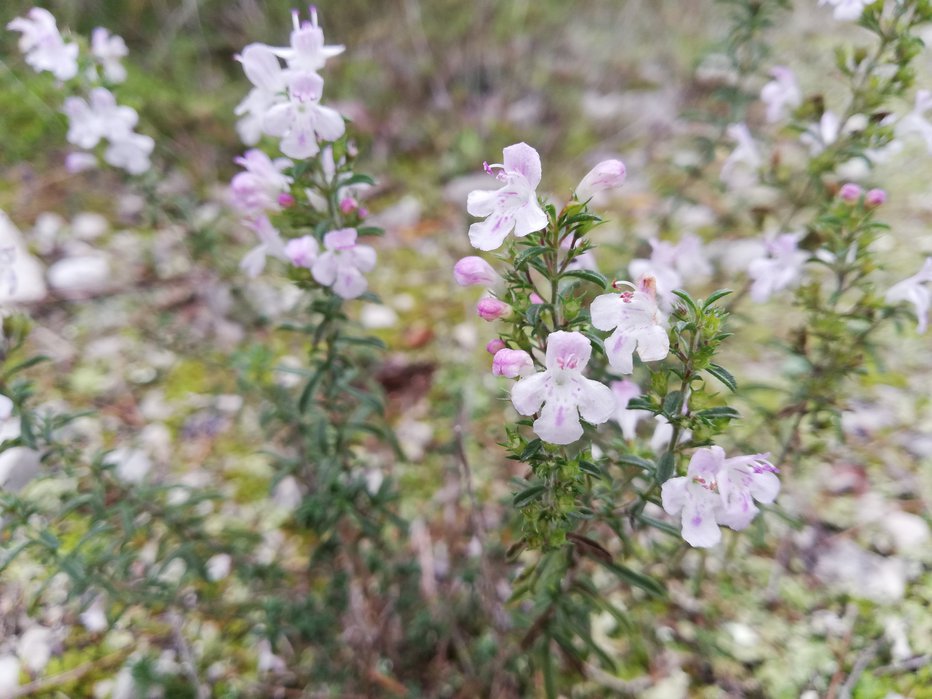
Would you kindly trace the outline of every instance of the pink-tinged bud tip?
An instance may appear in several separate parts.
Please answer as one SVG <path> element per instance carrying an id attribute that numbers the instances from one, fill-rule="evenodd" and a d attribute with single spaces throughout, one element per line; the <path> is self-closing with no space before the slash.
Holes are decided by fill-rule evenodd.
<path id="1" fill-rule="evenodd" d="M 459 286 L 482 285 L 491 286 L 499 278 L 493 269 L 483 258 L 476 256 L 470 256 L 460 259 L 454 266 L 454 278 Z"/>
<path id="2" fill-rule="evenodd" d="M 348 214 L 357 208 L 358 204 L 356 200 L 352 197 L 344 197 L 339 204 L 340 211 L 344 214 Z"/>
<path id="3" fill-rule="evenodd" d="M 291 207 L 295 205 L 296 202 L 295 197 L 288 193 L 280 193 L 277 198 L 278 203 L 281 207 L 286 209 Z"/>
<path id="4" fill-rule="evenodd" d="M 859 200 L 863 192 L 862 188 L 858 185 L 853 183 L 845 183 L 840 189 L 838 194 L 841 199 L 849 203 L 853 203 Z"/>
<path id="5" fill-rule="evenodd" d="M 886 202 L 887 194 L 885 190 L 877 188 L 869 190 L 865 196 L 865 202 L 868 207 L 877 207 L 882 205 Z"/>
<path id="6" fill-rule="evenodd" d="M 493 356 L 501 350 L 506 348 L 505 342 L 499 338 L 496 338 L 488 342 L 486 346 L 486 351 Z"/>
<path id="7" fill-rule="evenodd" d="M 536 292 L 532 292 L 529 298 L 532 304 L 543 304 L 545 303 L 543 299 Z"/>
<path id="8" fill-rule="evenodd" d="M 599 192 L 619 187 L 623 184 L 626 178 L 626 167 L 620 160 L 610 159 L 599 163 L 582 179 L 576 189 L 576 199 L 581 202 L 587 201 Z"/>
<path id="9" fill-rule="evenodd" d="M 476 308 L 477 314 L 484 320 L 491 322 L 504 316 L 512 309 L 509 305 L 498 299 L 490 297 L 479 299 Z"/>
<path id="10" fill-rule="evenodd" d="M 533 361 L 530 355 L 526 352 L 522 350 L 514 350 L 505 348 L 498 351 L 493 358 L 492 371 L 493 375 L 511 378 L 515 378 L 529 374 L 533 372 Z"/>

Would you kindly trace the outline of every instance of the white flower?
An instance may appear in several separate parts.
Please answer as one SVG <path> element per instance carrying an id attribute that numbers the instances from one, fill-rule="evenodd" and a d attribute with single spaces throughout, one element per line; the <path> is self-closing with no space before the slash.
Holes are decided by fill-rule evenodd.
<path id="1" fill-rule="evenodd" d="M 319 105 L 323 88 L 323 79 L 315 73 L 293 75 L 288 82 L 289 101 L 273 105 L 265 115 L 263 122 L 263 132 L 281 138 L 280 148 L 285 155 L 297 159 L 304 159 L 316 155 L 320 150 L 319 141 L 335 141 L 345 133 L 345 124 L 341 115 L 334 109 Z"/>
<path id="2" fill-rule="evenodd" d="M 601 424 L 610 418 L 615 410 L 614 394 L 610 388 L 581 375 L 591 356 L 591 342 L 579 332 L 556 331 L 548 337 L 545 364 L 547 369 L 522 378 L 512 387 L 511 400 L 516 410 L 523 415 L 540 414 L 533 424 L 534 431 L 542 440 L 555 444 L 569 444 L 580 438 L 583 432 L 579 417 L 593 424 Z"/>
<path id="3" fill-rule="evenodd" d="M 861 16 L 865 6 L 870 4 L 876 0 L 819 0 L 819 6 L 828 4 L 834 7 L 833 15 L 835 19 L 843 21 L 853 21 L 858 20 Z"/>
<path id="4" fill-rule="evenodd" d="M 0 655 L 0 697 L 11 697 L 16 696 L 19 685 L 20 665 L 19 660 L 12 654 Z"/>
<path id="5" fill-rule="evenodd" d="M 139 175 L 147 171 L 151 165 L 150 157 L 155 145 L 154 140 L 146 135 L 131 132 L 120 135 L 116 134 L 110 138 L 110 143 L 104 153 L 104 159 L 108 164 L 120 168 L 133 175 Z"/>
<path id="6" fill-rule="evenodd" d="M 924 114 L 932 107 L 932 93 L 928 90 L 918 90 L 916 96 L 913 110 L 904 116 L 896 126 L 897 134 L 902 137 L 914 134 L 919 135 L 925 142 L 928 151 L 932 154 L 932 125 Z"/>
<path id="7" fill-rule="evenodd" d="M 761 91 L 760 97 L 767 107 L 766 116 L 768 122 L 775 122 L 781 120 L 785 115 L 787 111 L 795 108 L 801 103 L 802 97 L 793 72 L 788 68 L 781 66 L 776 66 L 771 71 L 773 80 L 764 85 Z"/>
<path id="8" fill-rule="evenodd" d="M 274 53 L 288 63 L 290 69 L 299 72 L 315 72 L 324 67 L 326 60 L 343 52 L 346 48 L 341 45 L 325 46 L 323 31 L 319 26 L 316 9 L 312 5 L 310 11 L 311 21 L 300 22 L 300 16 L 298 10 L 293 10 L 292 15 L 294 28 L 290 37 L 290 47 L 273 49 Z"/>
<path id="9" fill-rule="evenodd" d="M 636 438 L 637 423 L 651 414 L 648 410 L 629 410 L 627 406 L 631 399 L 640 396 L 642 392 L 638 385 L 628 380 L 611 382 L 610 387 L 615 395 L 616 411 L 614 417 L 621 428 L 624 439 L 630 441 Z"/>
<path id="10" fill-rule="evenodd" d="M 676 244 L 656 239 L 649 239 L 652 250 L 650 257 L 633 259 L 629 265 L 628 270 L 632 278 L 639 279 L 649 275 L 655 278 L 657 295 L 664 309 L 671 308 L 675 298 L 672 292 L 682 286 L 684 275 L 691 279 L 707 276 L 711 271 L 711 267 L 706 257 L 701 240 L 697 236 L 689 234 L 685 236 Z"/>
<path id="11" fill-rule="evenodd" d="M 732 185 L 736 184 L 738 180 L 737 175 L 739 170 L 750 170 L 752 174 L 756 176 L 756 172 L 763 162 L 761 157 L 746 124 L 742 123 L 729 125 L 725 133 L 737 144 L 735 148 L 725 161 L 722 167 L 720 177 L 722 181 Z"/>
<path id="12" fill-rule="evenodd" d="M 277 104 L 287 101 L 286 90 L 286 77 L 278 60 L 271 48 L 263 44 L 256 43 L 246 46 L 237 58 L 242 64 L 247 77 L 254 86 L 247 96 L 235 109 L 235 114 L 241 117 L 237 124 L 237 130 L 242 140 L 248 145 L 255 145 L 259 140 L 263 132 L 263 122 L 268 111 Z"/>
<path id="13" fill-rule="evenodd" d="M 75 42 L 65 43 L 58 29 L 54 16 L 46 9 L 35 7 L 28 12 L 28 18 L 18 17 L 8 23 L 7 28 L 22 33 L 19 42 L 20 51 L 24 53 L 26 62 L 37 72 L 48 71 L 53 73 L 57 79 L 64 81 L 76 77 L 78 69 L 78 46 Z"/>
<path id="14" fill-rule="evenodd" d="M 795 286 L 800 280 L 803 268 L 810 254 L 798 248 L 798 242 L 803 237 L 802 233 L 781 234 L 773 240 L 766 243 L 766 256 L 752 260 L 748 267 L 748 273 L 753 281 L 750 293 L 752 299 L 757 302 L 764 302 L 777 292 Z"/>
<path id="15" fill-rule="evenodd" d="M 21 661 L 32 674 L 40 673 L 46 666 L 51 658 L 52 650 L 52 633 L 50 629 L 40 626 L 33 626 L 25 631 L 19 639 L 17 645 L 17 653 Z"/>
<path id="16" fill-rule="evenodd" d="M 840 133 L 840 121 L 837 115 L 830 111 L 825 111 L 822 116 L 818 124 L 813 124 L 808 127 L 807 131 L 800 136 L 800 141 L 808 146 L 812 155 L 816 155 L 822 152 L 826 148 L 837 141 Z"/>
<path id="17" fill-rule="evenodd" d="M 932 295 L 925 284 L 932 281 L 932 256 L 925 260 L 923 267 L 918 273 L 892 286 L 885 295 L 885 300 L 889 303 L 895 303 L 907 301 L 914 305 L 918 321 L 917 332 L 921 334 L 926 331 L 928 324 L 928 316 Z"/>
<path id="18" fill-rule="evenodd" d="M 477 190 L 469 193 L 467 200 L 467 210 L 470 215 L 486 219 L 471 225 L 469 229 L 469 239 L 473 246 L 484 251 L 494 250 L 500 247 L 509 233 L 513 230 L 516 237 L 523 237 L 547 226 L 547 216 L 537 202 L 536 189 L 541 179 L 541 162 L 537 151 L 525 143 L 518 143 L 505 148 L 503 152 L 503 164 L 485 165 L 486 171 L 492 175 L 494 169 L 502 170 L 496 176 L 504 185 L 497 190 Z"/>
<path id="19" fill-rule="evenodd" d="M 91 40 L 91 52 L 94 57 L 102 66 L 105 78 L 112 83 L 122 83 L 126 78 L 127 72 L 120 60 L 128 55 L 128 49 L 122 37 L 115 35 L 111 35 L 107 29 L 98 27 L 93 30 Z"/>
<path id="20" fill-rule="evenodd" d="M 658 306 L 656 295 L 656 280 L 651 276 L 644 276 L 636 286 L 628 282 L 621 282 L 633 289 L 620 294 L 612 293 L 602 295 L 593 300 L 590 309 L 592 324 L 599 330 L 615 332 L 605 340 L 605 349 L 610 365 L 625 374 L 633 373 L 633 356 L 635 349 L 642 361 L 654 361 L 663 359 L 669 351 L 669 340 L 665 326 L 665 319 Z"/>
<path id="21" fill-rule="evenodd" d="M 364 293 L 367 287 L 367 282 L 363 274 L 372 270 L 376 263 L 376 254 L 374 248 L 356 243 L 357 231 L 351 227 L 328 232 L 323 239 L 324 250 L 314 262 L 311 269 L 313 278 L 320 284 L 331 287 L 335 293 L 345 299 L 356 298 Z"/>

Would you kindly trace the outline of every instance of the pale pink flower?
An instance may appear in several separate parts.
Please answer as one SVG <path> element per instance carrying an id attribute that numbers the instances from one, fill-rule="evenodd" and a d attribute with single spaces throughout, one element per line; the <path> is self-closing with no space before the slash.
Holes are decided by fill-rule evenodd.
<path id="1" fill-rule="evenodd" d="M 93 56 L 102 66 L 105 79 L 113 83 L 122 83 L 126 78 L 127 72 L 120 60 L 128 55 L 128 49 L 122 37 L 111 34 L 106 28 L 98 27 L 93 30 L 91 38 L 91 52 Z"/>
<path id="2" fill-rule="evenodd" d="M 476 256 L 468 256 L 459 260 L 454 266 L 453 272 L 456 283 L 461 286 L 479 285 L 490 286 L 494 284 L 499 278 L 494 269 L 483 258 Z"/>
<path id="3" fill-rule="evenodd" d="M 601 295 L 594 299 L 590 308 L 592 324 L 599 330 L 614 331 L 605 341 L 605 349 L 610 365 L 625 374 L 633 373 L 633 356 L 635 349 L 643 362 L 662 360 L 669 352 L 669 340 L 666 329 L 666 320 L 657 303 L 656 280 L 651 276 L 644 276 L 636 286 L 630 282 L 618 283 L 632 288 L 628 291 Z"/>
<path id="4" fill-rule="evenodd" d="M 284 250 L 285 254 L 291 263 L 295 266 L 311 269 L 319 254 L 319 246 L 317 241 L 313 236 L 307 235 L 302 237 L 289 240 L 285 246 Z"/>
<path id="5" fill-rule="evenodd" d="M 105 88 L 96 88 L 90 91 L 87 101 L 79 97 L 72 96 L 65 99 L 62 111 L 69 117 L 69 129 L 66 137 L 69 142 L 83 149 L 93 148 L 104 138 L 108 139 L 132 132 L 138 120 L 138 115 L 132 107 L 118 105 L 113 94 Z"/>
<path id="6" fill-rule="evenodd" d="M 476 307 L 477 314 L 484 320 L 491 322 L 504 316 L 511 311 L 511 307 L 506 303 L 498 299 L 491 297 L 486 297 L 479 300 Z"/>
<path id="7" fill-rule="evenodd" d="M 251 145 L 257 144 L 263 133 L 263 125 L 266 115 L 273 106 L 287 101 L 286 88 L 287 90 L 286 76 L 278 59 L 270 47 L 259 43 L 247 45 L 237 59 L 243 66 L 245 74 L 254 87 L 235 109 L 235 114 L 241 117 L 237 124 L 237 130 L 244 143 Z"/>
<path id="8" fill-rule="evenodd" d="M 65 81 L 75 77 L 78 71 L 78 45 L 73 42 L 66 44 L 58 29 L 54 16 L 46 9 L 35 7 L 28 12 L 26 17 L 18 17 L 6 24 L 9 30 L 20 32 L 19 49 L 24 54 L 26 62 L 37 72 L 49 71 L 59 80 Z"/>
<path id="9" fill-rule="evenodd" d="M 526 351 L 503 348 L 498 351 L 493 358 L 492 371 L 493 375 L 509 378 L 515 378 L 533 373 L 533 361 L 530 355 Z"/>
<path id="10" fill-rule="evenodd" d="M 918 320 L 917 331 L 921 335 L 926 331 L 928 324 L 928 317 L 932 295 L 925 284 L 932 282 L 932 257 L 927 257 L 920 271 L 916 274 L 892 286 L 885 294 L 885 300 L 890 304 L 907 301 L 914 305 Z"/>
<path id="11" fill-rule="evenodd" d="M 246 222 L 249 227 L 254 231 L 259 239 L 260 243 L 246 254 L 240 264 L 240 268 L 250 277 L 254 277 L 261 273 L 265 266 L 267 256 L 272 256 L 279 259 L 287 260 L 283 242 L 278 231 L 271 223 L 267 216 L 262 215 Z"/>
<path id="12" fill-rule="evenodd" d="M 789 68 L 782 66 L 776 66 L 770 70 L 773 80 L 764 85 L 761 91 L 761 99 L 766 105 L 766 118 L 768 122 L 775 122 L 781 120 L 789 110 L 793 109 L 801 103 L 802 97 L 793 72 Z"/>
<path id="13" fill-rule="evenodd" d="M 108 164 L 122 169 L 133 175 L 138 175 L 147 171 L 151 166 L 150 155 L 154 149 L 154 140 L 149 136 L 132 132 L 127 132 L 122 134 L 115 134 L 110 137 L 110 143 L 104 153 L 104 159 Z"/>
<path id="14" fill-rule="evenodd" d="M 631 399 L 640 396 L 642 392 L 638 385 L 628 380 L 611 382 L 610 387 L 615 395 L 616 409 L 614 419 L 618 422 L 625 440 L 630 441 L 636 438 L 638 421 L 650 416 L 651 412 L 643 410 L 630 410 L 626 407 Z"/>
<path id="15" fill-rule="evenodd" d="M 305 159 L 316 155 L 320 149 L 319 143 L 323 141 L 335 141 L 345 133 L 345 124 L 341 115 L 334 109 L 320 105 L 324 82 L 320 76 L 314 73 L 305 73 L 291 76 L 288 81 L 288 101 L 277 104 L 268 109 L 263 120 L 262 128 L 265 133 L 281 138 L 280 148 L 285 155 L 297 159 Z"/>
<path id="16" fill-rule="evenodd" d="M 752 300 L 759 302 L 765 302 L 776 292 L 795 286 L 801 279 L 804 266 L 810 256 L 808 252 L 798 249 L 798 242 L 803 237 L 802 233 L 781 234 L 765 244 L 766 256 L 751 260 L 747 271 L 753 282 L 750 293 Z"/>
<path id="17" fill-rule="evenodd" d="M 341 45 L 325 45 L 323 30 L 319 27 L 316 8 L 311 5 L 310 12 L 311 21 L 301 22 L 298 10 L 292 10 L 292 16 L 294 29 L 290 35 L 290 47 L 272 49 L 275 55 L 285 60 L 292 71 L 303 72 L 315 72 L 324 67 L 326 60 L 343 52 L 346 48 Z"/>
<path id="18" fill-rule="evenodd" d="M 492 174 L 494 169 L 501 170 L 496 176 L 504 185 L 497 190 L 477 190 L 469 193 L 467 200 L 467 210 L 470 215 L 486 219 L 471 225 L 469 229 L 469 238 L 472 245 L 480 250 L 489 251 L 500 247 L 509 233 L 513 231 L 516 237 L 522 237 L 546 227 L 548 221 L 546 215 L 538 203 L 536 191 L 541 179 L 541 162 L 537 151 L 525 143 L 519 143 L 505 148 L 503 152 L 503 164 L 485 165 L 487 173 Z"/>
<path id="19" fill-rule="evenodd" d="M 705 254 L 701 240 L 695 235 L 687 234 L 676 244 L 654 238 L 649 240 L 652 250 L 650 257 L 633 259 L 630 263 L 628 269 L 631 278 L 639 279 L 649 275 L 655 277 L 657 295 L 664 309 L 669 310 L 675 301 L 673 291 L 682 287 L 684 276 L 693 279 L 710 275 L 711 267 Z"/>
<path id="20" fill-rule="evenodd" d="M 619 187 L 624 183 L 626 176 L 626 169 L 621 160 L 610 159 L 598 163 L 578 184 L 575 191 L 575 198 L 581 202 L 586 202 L 599 192 Z"/>
<path id="21" fill-rule="evenodd" d="M 533 430 L 542 440 L 555 444 L 569 444 L 580 438 L 584 432 L 579 418 L 593 424 L 600 424 L 608 420 L 615 411 L 614 394 L 610 388 L 581 375 L 591 356 L 591 341 L 579 332 L 556 331 L 548 337 L 545 363 L 546 369 L 520 379 L 513 387 L 511 393 L 512 403 L 519 414 L 529 416 L 541 411 L 533 426 Z"/>
<path id="22" fill-rule="evenodd" d="M 278 210 L 281 206 L 279 199 L 280 195 L 288 192 L 293 178 L 284 174 L 284 170 L 294 164 L 287 158 L 272 159 L 259 149 L 250 149 L 242 156 L 236 158 L 234 162 L 245 168 L 244 172 L 237 173 L 231 181 L 230 187 L 233 205 L 247 215 L 256 215 L 267 211 Z"/>
<path id="23" fill-rule="evenodd" d="M 711 547 L 721 540 L 720 524 L 738 530 L 746 528 L 759 511 L 753 501 L 768 504 L 774 501 L 781 486 L 776 475 L 777 469 L 768 461 L 766 453 L 728 458 L 720 446 L 697 449 L 690 461 L 685 477 L 671 478 L 662 485 L 661 496 L 664 510 L 672 516 L 682 512 L 682 536 L 693 547 Z"/>
<path id="24" fill-rule="evenodd" d="M 324 249 L 312 266 L 312 276 L 321 285 L 331 287 L 334 293 L 345 299 L 357 298 L 367 290 L 367 281 L 363 274 L 371 271 L 376 265 L 376 253 L 372 247 L 357 244 L 357 231 L 353 228 L 345 228 L 328 232 L 324 237 L 323 243 Z"/>

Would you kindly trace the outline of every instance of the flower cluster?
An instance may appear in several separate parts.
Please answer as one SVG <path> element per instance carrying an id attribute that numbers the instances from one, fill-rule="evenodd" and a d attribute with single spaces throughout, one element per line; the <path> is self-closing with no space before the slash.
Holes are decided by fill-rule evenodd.
<path id="1" fill-rule="evenodd" d="M 325 64 L 327 59 L 341 53 L 345 47 L 325 45 L 323 32 L 318 23 L 316 11 L 312 6 L 309 21 L 301 21 L 298 11 L 293 12 L 293 28 L 289 47 L 277 48 L 259 43 L 249 44 L 238 57 L 253 88 L 235 110 L 240 117 L 237 129 L 246 145 L 256 145 L 263 134 L 279 138 L 281 152 L 290 158 L 305 159 L 318 154 L 321 141 L 335 141 L 345 133 L 344 119 L 336 110 L 320 105 L 325 80 L 317 73 Z"/>
<path id="2" fill-rule="evenodd" d="M 17 17 L 7 25 L 8 29 L 21 32 L 19 46 L 28 64 L 38 72 L 49 71 L 60 81 L 76 80 L 71 95 L 64 100 L 63 111 L 69 119 L 68 142 L 83 150 L 68 155 L 66 168 L 73 173 L 97 166 L 97 156 L 91 151 L 106 142 L 103 154 L 104 162 L 138 176 L 151 168 L 150 157 L 155 145 L 151 137 L 134 132 L 139 117 L 135 109 L 117 104 L 116 97 L 103 83 L 121 83 L 127 76 L 121 61 L 128 53 L 124 40 L 99 27 L 93 31 L 90 48 L 90 60 L 87 70 L 79 70 L 79 45 L 75 42 L 66 43 L 59 31 L 54 16 L 45 9 L 33 8 L 23 17 Z"/>
<path id="3" fill-rule="evenodd" d="M 726 458 L 724 450 L 717 446 L 698 449 L 691 457 L 686 476 L 671 478 L 663 484 L 661 493 L 664 510 L 671 515 L 682 513 L 682 533 L 685 540 L 694 547 L 708 547 L 716 545 L 721 539 L 720 524 L 739 531 L 746 528 L 756 516 L 758 509 L 753 501 L 769 505 L 775 500 L 780 488 L 777 468 L 767 460 L 767 453 Z"/>
<path id="4" fill-rule="evenodd" d="M 230 200 L 246 227 L 253 231 L 260 242 L 241 261 L 241 268 L 250 276 L 257 276 L 264 268 L 268 255 L 286 261 L 295 267 L 309 270 L 312 279 L 344 299 L 358 298 L 369 287 L 364 274 L 375 268 L 375 249 L 358 243 L 359 229 L 345 224 L 351 219 L 363 219 L 368 213 L 357 201 L 358 178 L 348 172 L 345 156 L 336 160 L 333 143 L 345 135 L 344 119 L 338 112 L 320 104 L 324 81 L 318 73 L 328 59 L 344 51 L 342 46 L 326 46 L 314 7 L 310 8 L 310 21 L 301 21 L 298 11 L 293 12 L 293 29 L 288 47 L 278 48 L 258 43 L 248 45 L 238 57 L 253 88 L 236 109 L 239 135 L 246 144 L 255 145 L 264 134 L 279 138 L 279 148 L 286 157 L 273 159 L 256 147 L 235 160 L 243 169 L 230 182 Z M 284 239 L 273 218 L 289 209 L 314 211 L 330 223 L 330 230 Z M 295 176 L 297 161 L 305 161 L 316 159 L 311 167 L 301 167 L 302 177 Z"/>

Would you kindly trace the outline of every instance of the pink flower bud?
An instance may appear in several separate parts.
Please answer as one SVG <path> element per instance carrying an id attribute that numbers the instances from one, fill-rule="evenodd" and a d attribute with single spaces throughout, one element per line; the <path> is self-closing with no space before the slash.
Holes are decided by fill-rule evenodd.
<path id="1" fill-rule="evenodd" d="M 846 183 L 839 189 L 839 195 L 841 199 L 849 203 L 853 203 L 859 200 L 863 192 L 862 188 L 858 185 L 853 183 Z"/>
<path id="2" fill-rule="evenodd" d="M 493 358 L 492 373 L 497 376 L 501 376 L 509 378 L 515 378 L 529 374 L 533 372 L 533 362 L 531 356 L 526 352 L 522 350 L 514 350 L 505 348 L 498 351 Z"/>
<path id="3" fill-rule="evenodd" d="M 626 176 L 626 167 L 620 160 L 611 159 L 600 162 L 582 179 L 576 189 L 576 199 L 581 202 L 589 201 L 596 193 L 609 189 L 619 187 L 624 183 Z"/>
<path id="4" fill-rule="evenodd" d="M 487 321 L 492 321 L 502 317 L 508 313 L 511 309 L 509 305 L 498 299 L 490 297 L 479 299 L 476 308 L 477 312 L 480 317 Z"/>
<path id="5" fill-rule="evenodd" d="M 887 194 L 883 189 L 875 188 L 868 191 L 865 197 L 865 202 L 868 207 L 877 207 L 882 205 L 886 202 Z"/>
<path id="6" fill-rule="evenodd" d="M 532 292 L 529 298 L 532 304 L 541 304 L 545 303 L 543 299 L 535 292 Z"/>
<path id="7" fill-rule="evenodd" d="M 495 338 L 489 342 L 486 346 L 486 351 L 490 354 L 494 355 L 506 347 L 506 343 L 499 338 Z"/>
<path id="8" fill-rule="evenodd" d="M 311 268 L 318 257 L 319 247 L 316 239 L 309 235 L 300 238 L 289 240 L 285 246 L 285 254 L 292 264 L 298 267 Z"/>
<path id="9" fill-rule="evenodd" d="M 348 214 L 355 210 L 358 206 L 358 202 L 352 197 L 344 197 L 339 204 L 340 211 L 344 214 Z"/>
<path id="10" fill-rule="evenodd" d="M 289 193 L 285 193 L 283 192 L 278 195 L 277 199 L 278 203 L 281 207 L 286 209 L 294 206 L 295 202 L 295 198 Z"/>
<path id="11" fill-rule="evenodd" d="M 490 286 L 499 278 L 494 270 L 486 261 L 479 257 L 475 256 L 469 256 L 461 259 L 454 265 L 454 278 L 460 286 L 478 285 L 480 284 Z"/>
<path id="12" fill-rule="evenodd" d="M 359 217 L 363 219 L 367 217 L 369 213 L 367 208 L 365 207 L 359 207 L 357 213 Z"/>

